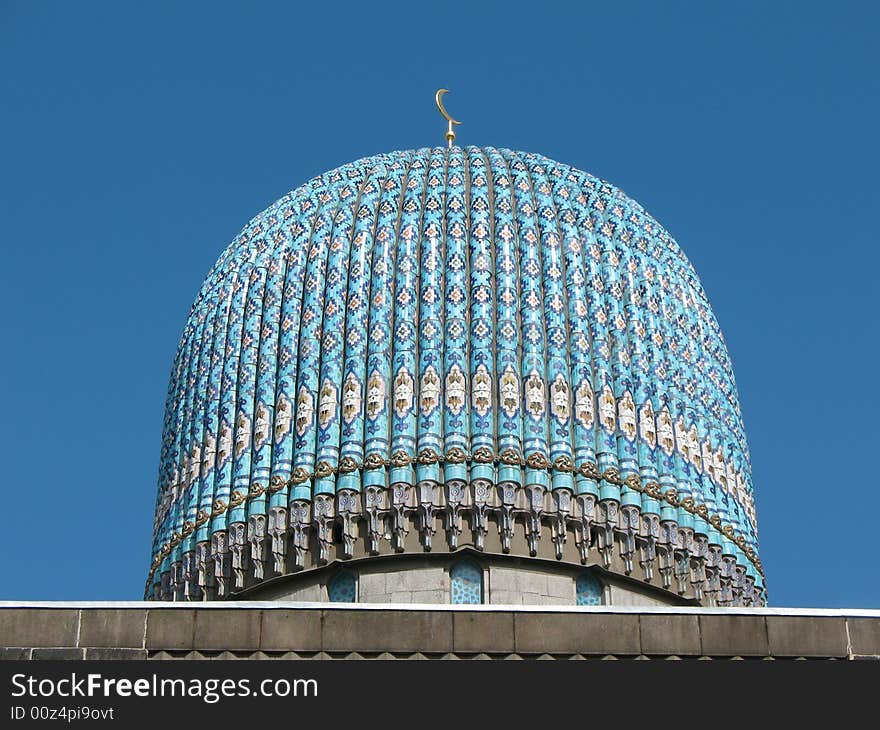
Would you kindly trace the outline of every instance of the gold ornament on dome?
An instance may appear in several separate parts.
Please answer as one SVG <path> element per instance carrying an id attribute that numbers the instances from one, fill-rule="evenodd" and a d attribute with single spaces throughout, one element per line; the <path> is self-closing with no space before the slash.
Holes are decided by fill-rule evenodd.
<path id="1" fill-rule="evenodd" d="M 441 114 L 447 122 L 447 130 L 445 136 L 447 142 L 447 146 L 451 149 L 456 136 L 453 127 L 462 123 L 452 118 L 446 110 L 443 103 L 442 98 L 450 90 L 441 88 L 435 93 L 435 102 Z"/>

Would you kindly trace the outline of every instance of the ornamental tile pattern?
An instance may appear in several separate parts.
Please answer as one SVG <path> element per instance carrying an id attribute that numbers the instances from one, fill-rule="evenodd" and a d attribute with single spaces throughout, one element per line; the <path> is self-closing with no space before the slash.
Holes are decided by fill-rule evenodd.
<path id="1" fill-rule="evenodd" d="M 602 605 L 603 601 L 603 588 L 601 582 L 590 572 L 586 572 L 578 576 L 575 586 L 576 590 L 576 605 L 595 606 Z"/>
<path id="2" fill-rule="evenodd" d="M 356 588 L 357 580 L 355 574 L 347 570 L 341 570 L 331 580 L 328 585 L 328 597 L 330 602 L 335 602 L 354 603 L 356 600 Z"/>
<path id="3" fill-rule="evenodd" d="M 205 279 L 186 323 L 171 374 L 164 418 L 150 581 L 155 584 L 188 554 L 246 522 L 251 540 L 274 508 L 304 515 L 319 497 L 454 480 L 550 490 L 621 505 L 702 534 L 763 587 L 748 448 L 733 373 L 721 332 L 696 273 L 676 242 L 641 206 L 611 184 L 539 155 L 494 148 L 454 147 L 395 152 L 365 158 L 325 173 L 284 196 L 251 221 L 222 254 Z"/>
<path id="4" fill-rule="evenodd" d="M 472 561 L 465 560 L 456 564 L 450 571 L 451 583 L 451 604 L 481 604 L 483 600 L 483 576 L 482 571 L 478 565 Z"/>

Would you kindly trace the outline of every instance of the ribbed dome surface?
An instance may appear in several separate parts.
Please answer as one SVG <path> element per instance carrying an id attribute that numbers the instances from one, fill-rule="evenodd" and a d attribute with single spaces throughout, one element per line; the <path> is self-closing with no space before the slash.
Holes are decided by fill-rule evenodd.
<path id="1" fill-rule="evenodd" d="M 164 573 L 175 583 L 197 580 L 176 575 L 199 550 L 231 551 L 235 568 L 236 525 L 258 563 L 254 536 L 272 541 L 277 573 L 287 572 L 284 542 L 305 508 L 314 535 L 290 537 L 299 552 L 327 542 L 322 514 L 350 536 L 348 516 L 357 515 L 360 536 L 389 537 L 370 523 L 370 505 L 384 498 L 393 517 L 396 490 L 428 484 L 500 490 L 497 502 L 503 512 L 504 488 L 528 495 L 513 506 L 546 521 L 562 517 L 562 542 L 579 497 L 592 497 L 594 527 L 662 542 L 662 527 L 672 525 L 735 562 L 758 602 L 763 600 L 748 452 L 732 370 L 723 338 L 698 278 L 676 241 L 639 205 L 606 181 L 541 156 L 503 149 L 454 147 L 395 152 L 360 160 L 323 174 L 285 196 L 251 221 L 220 257 L 203 284 L 184 329 L 171 376 L 164 425 L 149 593 L 155 595 Z M 456 501 L 447 494 L 437 513 Z M 477 504 L 478 492 L 461 504 Z"/>

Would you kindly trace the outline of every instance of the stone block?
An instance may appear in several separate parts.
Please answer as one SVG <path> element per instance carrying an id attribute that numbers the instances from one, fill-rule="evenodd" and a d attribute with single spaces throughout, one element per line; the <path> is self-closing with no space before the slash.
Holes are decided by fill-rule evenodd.
<path id="1" fill-rule="evenodd" d="M 358 593 L 361 598 L 368 596 L 381 595 L 383 596 L 387 594 L 386 581 L 386 577 L 384 573 L 370 573 L 364 572 L 359 575 L 358 580 Z"/>
<path id="2" fill-rule="evenodd" d="M 414 590 L 411 595 L 412 603 L 427 604 L 449 604 L 449 595 L 446 591 L 438 589 L 432 590 Z"/>
<path id="3" fill-rule="evenodd" d="M 143 660 L 147 659 L 147 652 L 145 649 L 127 648 L 102 648 L 89 648 L 85 649 L 85 658 L 88 660 Z"/>
<path id="4" fill-rule="evenodd" d="M 653 596 L 631 588 L 613 584 L 610 586 L 611 594 L 611 605 L 622 607 L 666 606 L 670 604 Z"/>
<path id="5" fill-rule="evenodd" d="M 144 638 L 146 614 L 145 609 L 112 609 L 89 608 L 81 610 L 81 618 L 79 638 L 79 647 L 119 647 L 142 648 L 144 644 Z"/>
<path id="6" fill-rule="evenodd" d="M 491 592 L 500 591 L 517 592 L 520 590 L 517 579 L 517 571 L 493 566 L 491 566 L 489 576 L 489 587 Z"/>
<path id="7" fill-rule="evenodd" d="M 518 605 L 522 604 L 522 594 L 518 592 L 514 591 L 498 589 L 497 590 L 493 588 L 490 592 L 490 604 L 513 605 Z"/>
<path id="8" fill-rule="evenodd" d="M 254 651 L 260 648 L 261 611 L 253 609 L 201 609 L 196 612 L 194 648 L 198 651 L 224 650 L 231 651 Z"/>
<path id="9" fill-rule="evenodd" d="M 403 592 L 411 590 L 411 581 L 416 576 L 412 575 L 417 571 L 408 570 L 406 571 L 389 572 L 385 576 L 386 593 L 391 594 Z"/>
<path id="10" fill-rule="evenodd" d="M 514 614 L 510 612 L 492 612 L 461 611 L 453 613 L 453 648 L 455 652 L 478 653 L 511 653 L 515 651 L 514 640 Z"/>
<path id="11" fill-rule="evenodd" d="M 297 610 L 267 609 L 262 612 L 262 626 L 260 634 L 260 648 L 266 651 L 321 651 L 321 610 Z"/>
<path id="12" fill-rule="evenodd" d="M 0 661 L 26 660 L 30 658 L 31 648 L 0 648 Z"/>
<path id="13" fill-rule="evenodd" d="M 84 649 L 78 648 L 34 648 L 31 657 L 34 660 L 82 660 L 84 657 Z"/>
<path id="14" fill-rule="evenodd" d="M 847 624 L 852 654 L 858 656 L 880 656 L 880 618 L 847 618 Z"/>
<path id="15" fill-rule="evenodd" d="M 79 620 L 79 611 L 75 609 L 4 608 L 0 610 L 0 646 L 7 647 L 75 647 Z"/>
<path id="16" fill-rule="evenodd" d="M 195 610 L 189 609 L 149 609 L 147 613 L 146 628 L 146 648 L 150 650 L 189 650 L 193 648 L 194 640 Z M 214 609 L 201 609 L 206 612 Z"/>
<path id="17" fill-rule="evenodd" d="M 546 574 L 528 571 L 521 571 L 517 577 L 517 588 L 524 593 L 530 593 L 544 596 L 548 594 L 548 582 Z"/>
<path id="18" fill-rule="evenodd" d="M 775 657 L 842 657 L 847 655 L 846 619 L 839 617 L 780 616 L 767 616 L 766 620 L 770 654 Z"/>
<path id="19" fill-rule="evenodd" d="M 707 656 L 765 656 L 769 653 L 765 620 L 763 616 L 726 614 L 699 615 L 702 653 Z"/>
<path id="20" fill-rule="evenodd" d="M 305 585 L 296 587 L 291 590 L 284 600 L 309 602 L 319 602 L 327 600 L 326 591 L 322 585 L 315 583 Z"/>
<path id="21" fill-rule="evenodd" d="M 363 595 L 359 594 L 358 598 L 359 598 L 358 602 L 363 603 L 391 603 L 391 596 L 387 594 L 377 594 Z"/>
<path id="22" fill-rule="evenodd" d="M 424 652 L 446 652 L 452 650 L 452 613 L 447 611 L 391 610 L 341 610 L 325 609 L 323 621 L 323 649 L 328 652 L 349 651 Z"/>
<path id="23" fill-rule="evenodd" d="M 514 615 L 516 651 L 524 653 L 579 653 L 596 655 L 615 654 L 636 655 L 640 653 L 638 622 L 638 615 L 628 614 L 583 613 L 575 614 L 529 612 L 519 612 Z"/>
<path id="24" fill-rule="evenodd" d="M 547 588 L 548 595 L 560 599 L 564 599 L 556 602 L 563 605 L 567 604 L 572 605 L 575 603 L 575 581 L 571 576 L 559 575 L 548 575 L 547 580 Z"/>
<path id="25" fill-rule="evenodd" d="M 701 654 L 701 646 L 699 620 L 697 615 L 674 614 L 670 615 L 650 614 L 641 614 L 640 619 L 640 630 L 642 654 L 649 655 L 670 655 L 685 656 Z"/>
<path id="26" fill-rule="evenodd" d="M 522 599 L 521 603 L 524 605 L 541 605 L 545 606 L 552 605 L 558 605 L 560 600 L 556 597 L 550 596 L 544 594 L 524 592 L 522 595 Z"/>
<path id="27" fill-rule="evenodd" d="M 443 568 L 435 566 L 396 571 L 385 574 L 387 593 L 433 590 L 441 589 L 448 581 L 447 575 Z"/>

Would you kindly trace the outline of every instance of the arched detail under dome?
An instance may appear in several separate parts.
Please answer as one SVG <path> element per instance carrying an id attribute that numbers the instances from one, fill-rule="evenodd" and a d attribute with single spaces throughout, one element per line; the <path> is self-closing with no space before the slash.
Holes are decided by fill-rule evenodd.
<path id="1" fill-rule="evenodd" d="M 576 580 L 576 605 L 594 606 L 603 605 L 603 600 L 604 590 L 602 582 L 590 571 L 585 571 L 578 576 Z"/>
<path id="2" fill-rule="evenodd" d="M 450 571 L 451 583 L 451 604 L 480 604 L 484 602 L 483 571 L 475 561 L 468 559 L 464 559 L 454 565 Z"/>
<path id="3" fill-rule="evenodd" d="M 330 602 L 335 602 L 354 603 L 357 599 L 357 577 L 351 570 L 343 569 L 336 573 L 330 581 L 328 585 L 328 597 Z"/>

